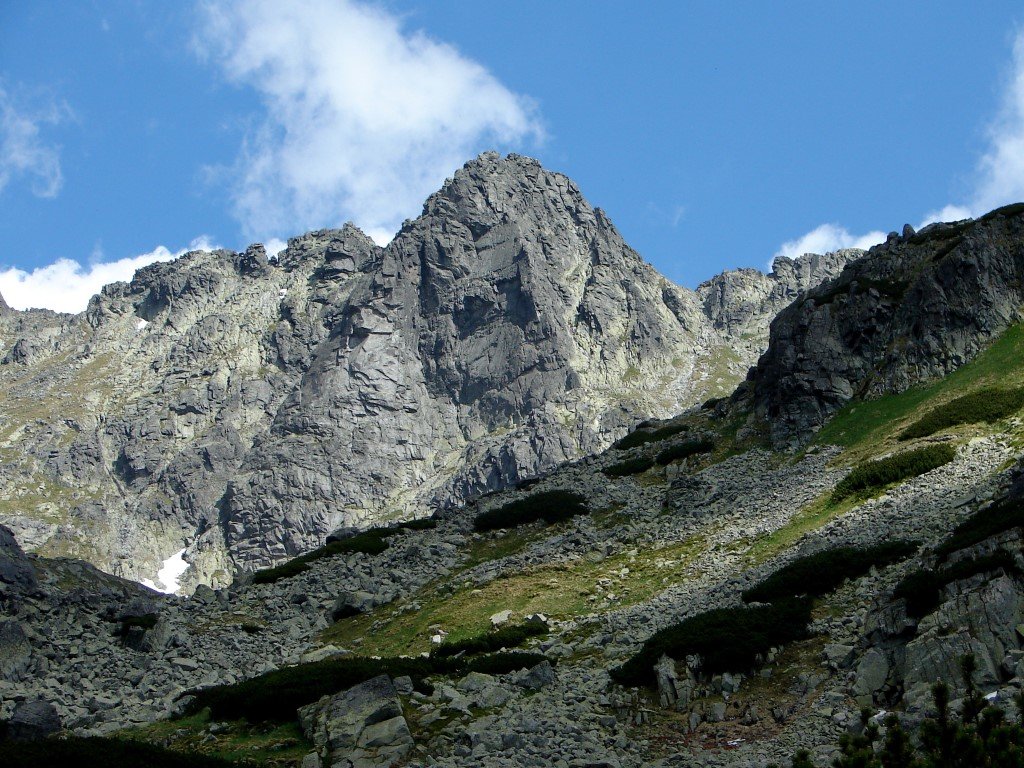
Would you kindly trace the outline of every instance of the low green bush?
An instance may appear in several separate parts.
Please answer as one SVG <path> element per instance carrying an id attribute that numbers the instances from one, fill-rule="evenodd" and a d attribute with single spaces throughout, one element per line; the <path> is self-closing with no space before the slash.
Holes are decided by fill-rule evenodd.
<path id="1" fill-rule="evenodd" d="M 985 509 L 978 511 L 954 529 L 951 535 L 937 547 L 936 552 L 942 559 L 954 552 L 971 546 L 1003 532 L 1024 526 L 1024 506 L 1020 499 L 1010 499 L 997 502 Z"/>
<path id="2" fill-rule="evenodd" d="M 688 425 L 682 425 L 669 425 L 656 429 L 652 429 L 642 425 L 616 442 L 613 447 L 620 450 L 624 450 L 663 440 L 690 429 Z"/>
<path id="3" fill-rule="evenodd" d="M 949 584 L 980 574 L 1003 570 L 1009 573 L 1021 573 L 1012 556 L 1004 550 L 998 550 L 993 554 L 960 561 L 948 567 L 938 570 L 931 569 L 915 571 L 907 575 L 897 586 L 894 592 L 894 597 L 906 599 L 908 617 L 921 618 L 933 612 L 939 607 L 943 588 Z"/>
<path id="4" fill-rule="evenodd" d="M 684 441 L 664 449 L 657 454 L 656 459 L 657 464 L 663 465 L 695 455 L 713 451 L 715 446 L 711 440 L 704 438 L 698 438 Z"/>
<path id="5" fill-rule="evenodd" d="M 321 559 L 339 555 L 360 552 L 373 555 L 382 553 L 388 546 L 386 539 L 403 530 L 428 530 L 436 527 L 436 521 L 430 518 L 425 518 L 401 522 L 392 526 L 371 528 L 348 538 L 339 540 L 332 540 L 323 546 L 292 559 L 278 566 L 257 571 L 253 576 L 253 583 L 262 584 L 272 583 L 284 578 L 292 577 L 309 569 L 309 563 Z"/>
<path id="6" fill-rule="evenodd" d="M 548 524 L 559 522 L 577 515 L 588 515 L 589 511 L 582 496 L 565 490 L 554 490 L 537 493 L 509 503 L 503 506 L 480 514 L 475 518 L 474 527 L 479 532 L 516 527 L 541 520 Z"/>
<path id="7" fill-rule="evenodd" d="M 139 742 L 102 737 L 72 737 L 63 739 L 49 739 L 26 742 L 0 742 L 0 764 L 6 768 L 30 768 L 72 766 L 76 768 L 134 768 L 140 766 L 148 768 L 228 768 L 236 763 L 195 753 L 186 754 Z"/>
<path id="8" fill-rule="evenodd" d="M 510 652 L 506 653 L 492 653 L 469 659 L 457 670 L 457 674 L 464 674 L 470 672 L 476 672 L 491 675 L 500 675 L 523 669 L 529 669 L 544 661 L 549 661 L 554 665 L 554 661 L 539 653 L 519 652 Z"/>
<path id="9" fill-rule="evenodd" d="M 858 465 L 837 485 L 830 498 L 833 504 L 851 496 L 865 496 L 876 490 L 900 481 L 926 473 L 953 460 L 956 455 L 956 449 L 954 445 L 943 443 L 903 452 L 881 459 L 865 462 Z"/>
<path id="10" fill-rule="evenodd" d="M 405 657 L 371 658 L 359 656 L 347 656 L 278 669 L 241 682 L 194 690 L 189 693 L 194 697 L 186 709 L 186 715 L 196 714 L 209 706 L 212 718 L 219 720 L 245 719 L 251 723 L 264 722 L 287 722 L 295 719 L 297 709 L 324 696 L 339 692 L 382 674 L 387 674 L 393 678 L 406 675 L 412 678 L 418 690 L 425 690 L 425 678 L 435 675 L 463 675 L 471 671 L 499 674 L 531 667 L 546 659 L 542 654 L 511 652 L 454 658 L 448 657 Z"/>
<path id="11" fill-rule="evenodd" d="M 1006 389 L 992 387 L 983 389 L 954 399 L 932 410 L 898 434 L 900 441 L 929 436 L 944 429 L 962 424 L 991 423 L 1007 417 L 1024 408 L 1024 388 Z"/>
<path id="12" fill-rule="evenodd" d="M 503 648 L 513 648 L 519 646 L 530 637 L 546 634 L 548 630 L 543 624 L 525 624 L 516 626 L 502 628 L 496 631 L 480 634 L 464 640 L 444 643 L 433 650 L 431 655 L 435 658 L 451 657 L 461 654 L 470 655 L 497 651 Z"/>
<path id="13" fill-rule="evenodd" d="M 756 586 L 744 591 L 741 598 L 746 602 L 769 602 L 803 596 L 817 597 L 831 592 L 847 579 L 859 577 L 874 567 L 883 567 L 912 555 L 919 547 L 918 542 L 896 541 L 871 547 L 843 547 L 835 548 L 797 559 L 774 573 Z"/>
<path id="14" fill-rule="evenodd" d="M 632 686 L 649 685 L 656 683 L 653 668 L 663 654 L 675 659 L 681 659 L 697 653 L 703 660 L 702 673 L 710 675 L 721 672 L 744 672 L 753 667 L 759 657 L 772 648 L 806 637 L 811 608 L 810 599 L 789 599 L 762 606 L 745 606 L 713 610 L 690 618 L 656 633 L 643 646 L 639 652 L 622 665 L 610 671 L 612 679 L 620 684 Z"/>
<path id="15" fill-rule="evenodd" d="M 642 473 L 654 466 L 654 460 L 648 457 L 636 457 L 605 467 L 602 471 L 607 477 L 622 477 Z"/>

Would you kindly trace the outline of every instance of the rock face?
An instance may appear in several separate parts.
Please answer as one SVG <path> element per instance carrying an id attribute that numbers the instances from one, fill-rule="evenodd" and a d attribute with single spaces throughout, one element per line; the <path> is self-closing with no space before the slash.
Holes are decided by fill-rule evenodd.
<path id="1" fill-rule="evenodd" d="M 752 385 L 757 408 L 770 422 L 776 443 L 799 443 L 851 399 L 903 391 L 911 386 L 947 374 L 969 360 L 1010 325 L 1021 320 L 1024 293 L 1024 206 L 1016 205 L 997 210 L 977 220 L 931 225 L 917 234 L 907 228 L 902 236 L 892 232 L 887 242 L 872 249 L 865 257 L 849 263 L 839 277 L 812 289 L 780 313 L 771 326 L 770 345 L 753 375 Z"/>
<path id="2" fill-rule="evenodd" d="M 299 719 L 305 734 L 315 745 L 324 765 L 340 768 L 389 768 L 400 763 L 409 753 L 414 745 L 395 686 L 387 675 L 381 675 L 334 696 L 325 697 L 316 703 L 299 709 Z"/>
<path id="3" fill-rule="evenodd" d="M 353 226 L 293 238 L 276 259 L 257 244 L 243 252 L 197 252 L 140 270 L 131 282 L 109 285 L 77 317 L 38 310 L 0 313 L 0 522 L 10 526 L 24 547 L 44 554 L 79 556 L 121 576 L 153 579 L 161 564 L 183 549 L 191 568 L 183 583 L 226 584 L 238 570 L 266 566 L 323 543 L 326 534 L 342 526 L 424 515 L 603 448 L 641 418 L 669 416 L 709 396 L 728 394 L 765 346 L 768 319 L 801 291 L 834 275 L 856 252 L 778 261 L 771 276 L 747 270 L 722 275 L 692 292 L 670 284 L 629 248 L 603 212 L 590 206 L 573 182 L 527 158 L 489 153 L 467 163 L 383 249 Z"/>

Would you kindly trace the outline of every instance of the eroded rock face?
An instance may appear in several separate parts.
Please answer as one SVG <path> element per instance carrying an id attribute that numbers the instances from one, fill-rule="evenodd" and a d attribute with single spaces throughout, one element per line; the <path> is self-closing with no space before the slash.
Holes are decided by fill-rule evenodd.
<path id="1" fill-rule="evenodd" d="M 1011 205 L 978 219 L 930 226 L 917 233 L 891 234 L 887 242 L 872 249 L 866 257 L 849 263 L 838 278 L 814 288 L 784 310 L 771 325 L 771 341 L 753 376 L 754 397 L 759 412 L 771 421 L 773 438 L 780 444 L 801 442 L 851 399 L 902 391 L 916 384 L 948 374 L 973 357 L 1004 330 L 1021 319 L 1024 290 L 1024 207 Z"/>
<path id="2" fill-rule="evenodd" d="M 487 153 L 460 169 L 384 249 L 353 226 L 304 234 L 273 259 L 257 244 L 243 252 L 197 252 L 140 270 L 131 282 L 106 286 L 82 315 L 5 311 L 0 316 L 1 451 L 12 452 L 0 465 L 1 519 L 28 550 L 84 558 L 118 575 L 155 580 L 157 570 L 183 548 L 190 569 L 183 583 L 226 584 L 238 570 L 264 567 L 321 544 L 332 529 L 427 514 L 603 448 L 642 418 L 670 416 L 710 395 L 727 394 L 762 350 L 769 318 L 803 289 L 836 273 L 856 252 L 778 261 L 771 276 L 745 270 L 720 276 L 694 292 L 670 284 L 629 248 L 603 212 L 590 206 L 572 181 L 527 158 Z"/>

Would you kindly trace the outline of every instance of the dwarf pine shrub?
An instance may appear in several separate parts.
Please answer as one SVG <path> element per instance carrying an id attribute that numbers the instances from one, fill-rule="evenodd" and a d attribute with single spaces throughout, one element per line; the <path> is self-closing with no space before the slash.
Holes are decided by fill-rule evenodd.
<path id="1" fill-rule="evenodd" d="M 666 465 L 674 461 L 684 459 L 694 455 L 710 452 L 714 450 L 714 444 L 711 440 L 704 438 L 696 439 L 686 440 L 664 449 L 658 453 L 655 460 L 660 465 Z"/>
<path id="2" fill-rule="evenodd" d="M 352 655 L 282 668 L 237 683 L 215 686 L 191 691 L 192 699 L 185 714 L 195 714 L 209 706 L 212 718 L 222 720 L 247 719 L 250 723 L 265 722 L 286 722 L 294 720 L 297 709 L 324 696 L 336 693 L 383 674 L 393 678 L 406 675 L 412 678 L 418 690 L 426 690 L 425 678 L 436 675 L 461 675 L 474 671 L 490 674 L 501 674 L 534 666 L 547 658 L 540 654 L 520 652 L 507 652 L 474 656 L 468 654 L 458 658 L 446 657 L 402 657 L 372 658 Z"/>
<path id="3" fill-rule="evenodd" d="M 663 440 L 690 429 L 688 425 L 682 425 L 669 425 L 656 429 L 649 428 L 642 425 L 616 442 L 613 447 L 620 450 L 624 450 Z"/>
<path id="4" fill-rule="evenodd" d="M 873 567 L 883 567 L 910 556 L 919 548 L 919 543 L 906 541 L 894 541 L 870 547 L 838 547 L 800 558 L 783 567 L 760 583 L 742 593 L 742 599 L 746 602 L 771 602 L 804 596 L 815 597 L 824 595 L 834 590 L 846 580 L 858 577 L 866 573 Z"/>
<path id="5" fill-rule="evenodd" d="M 501 529 L 512 528 L 542 520 L 548 525 L 580 515 L 590 514 L 583 497 L 576 493 L 563 490 L 552 490 L 534 494 L 480 514 L 475 518 L 474 527 L 479 532 Z"/>
<path id="6" fill-rule="evenodd" d="M 952 461 L 956 455 L 955 445 L 944 443 L 924 447 L 895 454 L 886 458 L 869 461 L 859 464 L 837 485 L 831 496 L 831 503 L 837 503 L 850 496 L 867 496 L 872 492 L 894 483 L 923 474 Z"/>
<path id="7" fill-rule="evenodd" d="M 937 570 L 933 569 L 918 570 L 907 575 L 897 586 L 893 597 L 906 599 L 906 611 L 908 616 L 919 619 L 933 612 L 939 607 L 943 588 L 949 584 L 981 574 L 991 573 L 1002 570 L 1007 573 L 1021 574 L 1010 552 L 1000 549 L 992 554 L 960 561 L 948 567 Z"/>
<path id="8" fill-rule="evenodd" d="M 62 739 L 46 739 L 22 742 L 0 741 L 0 764 L 6 768 L 39 768 L 43 766 L 73 766 L 77 768 L 113 768 L 117 766 L 145 766 L 149 768 L 227 768 L 238 765 L 234 762 L 195 753 L 182 753 L 140 742 L 104 737 L 70 737 Z"/>
<path id="9" fill-rule="evenodd" d="M 1011 389 L 992 387 L 982 389 L 954 399 L 933 409 L 898 434 L 901 441 L 928 436 L 945 429 L 962 424 L 985 423 L 992 423 L 1009 416 L 1024 408 L 1024 387 Z"/>
<path id="10" fill-rule="evenodd" d="M 700 614 L 661 630 L 651 637 L 633 657 L 610 673 L 614 681 L 627 686 L 651 686 L 656 682 L 653 669 L 663 654 L 678 660 L 695 654 L 702 657 L 702 673 L 709 675 L 721 672 L 744 672 L 755 666 L 758 658 L 772 648 L 806 637 L 811 608 L 810 599 L 778 600 L 770 605 L 723 608 Z"/>
<path id="11" fill-rule="evenodd" d="M 954 552 L 971 546 L 1000 533 L 1024 526 L 1024 506 L 1020 499 L 1004 499 L 974 514 L 954 529 L 951 535 L 937 547 L 936 552 L 942 559 Z"/>
<path id="12" fill-rule="evenodd" d="M 648 457 L 634 457 L 606 467 L 601 471 L 608 477 L 622 477 L 642 473 L 654 466 L 654 460 Z"/>
<path id="13" fill-rule="evenodd" d="M 470 655 L 497 651 L 503 648 L 513 648 L 519 646 L 530 637 L 545 634 L 549 631 L 543 624 L 523 624 L 517 626 L 505 627 L 495 631 L 480 634 L 463 640 L 443 643 L 432 651 L 432 657 L 439 658 L 456 656 L 462 654 Z"/>

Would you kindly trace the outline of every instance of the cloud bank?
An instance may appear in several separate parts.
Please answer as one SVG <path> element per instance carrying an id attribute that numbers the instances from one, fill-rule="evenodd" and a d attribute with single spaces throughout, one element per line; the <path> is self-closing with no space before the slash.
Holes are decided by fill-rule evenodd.
<path id="1" fill-rule="evenodd" d="M 71 116 L 70 109 L 64 104 L 50 101 L 41 105 L 29 105 L 17 98 L 5 88 L 4 83 L 0 81 L 0 194 L 12 182 L 18 179 L 28 178 L 33 195 L 50 199 L 58 194 L 63 184 L 58 145 L 45 140 L 41 133 L 43 126 L 59 124 Z"/>
<path id="2" fill-rule="evenodd" d="M 163 246 L 159 246 L 151 252 L 110 262 L 92 262 L 87 267 L 74 260 L 65 258 L 28 272 L 14 267 L 0 270 L 0 292 L 8 304 L 15 309 L 46 308 L 64 312 L 82 312 L 87 306 L 89 299 L 108 283 L 130 280 L 137 269 L 158 261 L 168 261 L 193 250 L 213 250 L 219 247 L 211 244 L 205 236 L 194 240 L 187 247 L 174 252 Z"/>
<path id="3" fill-rule="evenodd" d="M 940 209 L 928 212 L 917 225 L 918 229 L 930 223 L 952 221 L 980 216 L 993 209 L 1010 203 L 1024 201 L 1024 30 L 1015 37 L 1011 63 L 1004 86 L 1001 107 L 996 117 L 988 127 L 986 148 L 975 169 L 971 195 L 967 201 L 947 205 Z M 866 248 L 885 239 L 884 233 L 875 231 L 862 235 L 854 235 L 838 224 L 823 224 L 801 237 L 785 242 L 775 254 L 793 257 L 808 252 L 821 253 L 846 247 Z"/>
<path id="4" fill-rule="evenodd" d="M 866 249 L 885 240 L 886 234 L 880 231 L 873 231 L 863 235 L 854 235 L 840 225 L 833 223 L 827 223 L 821 225 L 799 238 L 783 243 L 775 255 L 795 258 L 806 253 L 817 253 L 821 254 L 846 248 L 859 248 Z"/>
<path id="5" fill-rule="evenodd" d="M 480 64 L 422 32 L 405 30 L 402 19 L 378 7 L 354 0 L 298 0 L 286 4 L 270 0 L 209 0 L 201 6 L 195 47 L 200 56 L 214 63 L 232 83 L 255 89 L 262 98 L 265 115 L 247 138 L 233 169 L 217 169 L 233 190 L 235 213 L 249 239 L 264 240 L 307 229 L 353 221 L 379 242 L 388 241 L 404 219 L 419 212 L 423 199 L 470 156 L 487 147 L 541 140 L 542 129 L 531 100 L 510 91 Z"/>

